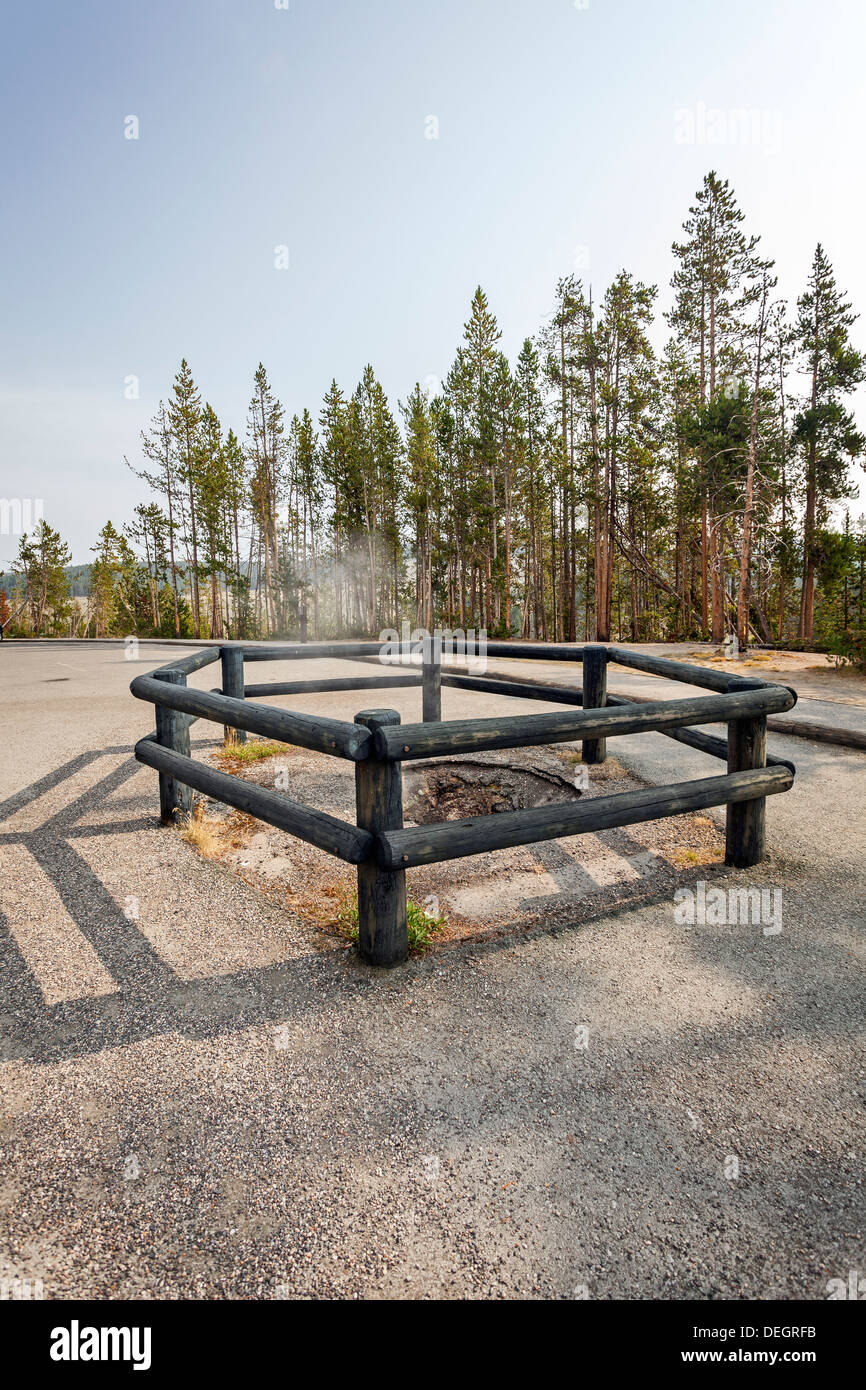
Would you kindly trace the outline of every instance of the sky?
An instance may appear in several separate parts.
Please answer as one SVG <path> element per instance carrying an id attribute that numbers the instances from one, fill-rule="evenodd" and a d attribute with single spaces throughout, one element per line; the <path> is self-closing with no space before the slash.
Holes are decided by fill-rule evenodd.
<path id="1" fill-rule="evenodd" d="M 136 0 L 44 0 L 5 8 L 0 90 L 2 128 L 0 222 L 0 497 L 21 500 L 63 533 L 76 563 L 85 563 L 106 519 L 123 524 L 145 492 L 123 461 L 140 462 L 140 432 L 166 397 L 182 356 L 225 425 L 242 433 L 256 365 L 262 360 L 287 411 L 317 410 L 332 377 L 350 391 L 370 361 L 395 407 L 418 381 L 431 387 L 446 375 L 480 282 L 499 321 L 510 359 L 550 313 L 557 278 L 574 271 L 599 296 L 619 268 L 659 287 L 659 311 L 670 303 L 671 246 L 710 167 L 729 180 L 763 251 L 775 258 L 781 293 L 793 300 L 802 291 L 816 242 L 822 241 L 853 306 L 866 314 L 866 259 L 863 254 L 866 6 L 851 0 L 587 0 Z M 0 535 L 0 570 L 18 550 L 11 521 Z M 866 317 L 854 339 L 866 348 Z"/>

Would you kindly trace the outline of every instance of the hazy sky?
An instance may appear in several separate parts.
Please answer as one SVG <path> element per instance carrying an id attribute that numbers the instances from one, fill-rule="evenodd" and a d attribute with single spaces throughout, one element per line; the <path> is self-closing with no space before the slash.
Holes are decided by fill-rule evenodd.
<path id="1" fill-rule="evenodd" d="M 712 166 L 731 181 L 752 230 L 777 262 L 781 290 L 793 298 L 802 288 L 816 240 L 822 240 L 855 307 L 866 313 L 863 213 L 864 6 L 854 0 L 651 0 L 483 0 L 289 0 L 285 10 L 270 0 L 42 0 L 5 8 L 2 65 L 0 496 L 38 498 L 82 563 L 107 517 L 121 524 L 144 494 L 121 460 L 138 457 L 139 436 L 185 355 L 202 390 L 224 422 L 242 431 L 256 363 L 262 359 L 289 413 L 306 405 L 315 415 L 332 376 L 350 390 L 370 360 L 395 405 L 418 380 L 443 377 L 452 359 L 477 282 L 487 291 L 510 358 L 549 312 L 557 276 L 576 269 L 598 294 L 621 266 L 659 287 L 664 308 L 672 266 L 670 248 L 704 173 Z M 0 534 L 0 567 L 12 560 L 18 538 Z M 289 269 L 274 266 L 279 246 L 288 246 Z M 139 399 L 125 399 L 131 376 L 139 379 Z"/>

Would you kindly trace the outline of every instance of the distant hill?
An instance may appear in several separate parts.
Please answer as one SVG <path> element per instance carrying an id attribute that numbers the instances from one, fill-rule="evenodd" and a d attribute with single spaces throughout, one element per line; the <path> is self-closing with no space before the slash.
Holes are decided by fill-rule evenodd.
<path id="1" fill-rule="evenodd" d="M 87 595 L 89 583 L 90 569 L 90 564 L 81 564 L 68 566 L 66 572 L 70 582 L 72 597 L 83 597 Z"/>

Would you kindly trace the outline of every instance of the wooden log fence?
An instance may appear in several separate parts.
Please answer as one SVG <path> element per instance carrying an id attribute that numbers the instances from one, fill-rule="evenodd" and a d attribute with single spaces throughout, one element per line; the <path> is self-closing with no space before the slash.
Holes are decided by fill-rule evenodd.
<path id="1" fill-rule="evenodd" d="M 155 705 L 156 731 L 135 745 L 136 759 L 159 772 L 160 817 L 165 824 L 189 814 L 193 790 L 253 815 L 357 867 L 360 955 L 373 966 L 393 966 L 408 956 L 405 870 L 419 865 L 687 813 L 726 804 L 726 864 L 737 867 L 755 866 L 765 855 L 765 798 L 790 789 L 796 771 L 789 761 L 766 756 L 767 716 L 792 709 L 797 694 L 787 687 L 601 644 L 487 643 L 486 654 L 582 664 L 581 683 L 568 687 L 506 676 L 490 677 L 443 669 L 443 657 L 466 654 L 466 642 L 438 634 L 422 643 L 312 643 L 259 646 L 231 642 L 203 649 L 131 681 L 131 694 Z M 402 767 L 403 761 L 580 740 L 585 764 L 604 763 L 607 738 L 655 731 L 727 762 L 726 774 L 637 791 L 429 825 L 403 827 Z M 351 824 L 192 759 L 189 729 L 198 718 L 222 724 L 226 741 L 243 741 L 248 733 L 347 759 L 356 765 L 356 825 Z M 404 724 L 394 709 L 363 710 L 350 722 L 251 702 L 263 696 L 421 687 L 422 721 Z M 380 675 L 244 684 L 246 662 L 310 660 L 318 658 L 383 662 Z M 441 687 L 565 705 L 557 712 L 442 721 Z M 612 663 L 709 689 L 713 695 L 661 701 L 608 693 L 607 670 Z M 187 677 L 219 659 L 223 686 L 211 691 L 190 688 Z M 727 739 L 701 731 L 699 725 L 727 724 Z"/>
<path id="2" fill-rule="evenodd" d="M 586 833 L 692 812 L 723 804 L 739 808 L 753 806 L 767 796 L 788 790 L 794 779 L 788 768 L 753 768 L 748 771 L 582 801 L 578 801 L 382 832 L 377 848 L 380 863 L 387 868 L 407 868 L 535 842 Z"/>

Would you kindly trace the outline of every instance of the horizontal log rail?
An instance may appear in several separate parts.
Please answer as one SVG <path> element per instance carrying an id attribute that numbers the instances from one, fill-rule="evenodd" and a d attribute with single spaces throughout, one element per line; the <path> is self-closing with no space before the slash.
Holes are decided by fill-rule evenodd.
<path id="1" fill-rule="evenodd" d="M 763 768 L 581 801 L 488 815 L 385 832 L 379 836 L 377 847 L 380 865 L 388 869 L 412 867 L 541 841 L 588 833 L 748 800 L 786 791 L 793 783 L 793 774 L 786 768 Z"/>
<path id="2" fill-rule="evenodd" d="M 157 743 L 155 735 L 149 735 L 135 746 L 135 757 L 141 762 L 200 792 L 286 831 L 347 862 L 358 865 L 373 853 L 373 837 L 366 831 L 287 797 L 199 763 Z"/>
<path id="3" fill-rule="evenodd" d="M 608 663 L 620 665 L 632 669 L 724 693 L 729 690 L 731 682 L 738 679 L 735 675 L 705 667 L 610 646 L 608 650 Z"/>
<path id="4" fill-rule="evenodd" d="M 352 677 L 330 678 L 318 680 L 266 683 L 261 684 L 245 685 L 243 690 L 245 698 L 256 698 L 265 696 L 350 691 L 368 689 L 381 689 L 417 686 L 421 684 L 422 677 L 420 672 L 401 675 L 392 675 L 364 678 Z"/>
<path id="5" fill-rule="evenodd" d="M 402 657 L 417 658 L 422 655 L 423 640 L 370 642 L 275 644 L 267 648 L 237 644 L 243 652 L 245 661 L 331 659 L 364 660 L 374 659 L 386 663 Z M 510 644 L 500 642 L 484 644 L 486 655 L 521 658 L 532 657 L 564 661 L 581 661 L 583 648 L 578 647 L 540 645 L 536 652 L 531 644 Z M 463 638 L 442 637 L 435 639 L 444 655 L 475 655 L 477 647 L 473 641 Z"/>
<path id="6" fill-rule="evenodd" d="M 363 642 L 339 643 L 275 644 L 266 648 L 241 645 L 245 663 L 250 662 L 281 660 L 308 660 L 324 658 L 335 658 L 351 659 L 375 656 L 381 652 L 382 644 L 369 641 Z"/>
<path id="7" fill-rule="evenodd" d="M 216 647 L 200 650 L 189 656 L 166 664 L 150 674 L 156 676 L 169 672 L 188 675 L 220 659 L 220 649 Z"/>
<path id="8" fill-rule="evenodd" d="M 592 709 L 574 713 L 557 713 L 449 721 L 433 725 L 420 723 L 375 730 L 375 753 L 385 759 L 404 760 L 588 739 L 598 739 L 634 733 L 661 732 L 678 727 L 758 717 L 792 708 L 796 699 L 786 687 L 768 685 L 762 688 L 708 697 L 696 697 L 600 710 Z"/>
<path id="9" fill-rule="evenodd" d="M 583 691 L 572 688 L 497 672 L 495 679 L 480 678 L 448 671 L 443 667 L 441 681 L 444 686 L 547 702 L 555 704 L 583 706 Z M 727 739 L 691 728 L 657 730 L 664 736 L 717 758 L 728 760 Z M 651 697 L 634 694 L 623 696 L 607 692 L 607 706 L 651 703 Z M 788 733 L 798 726 L 789 721 L 768 719 L 768 729 Z M 784 766 L 795 772 L 794 763 L 768 755 L 766 764 Z M 861 735 L 862 746 L 866 747 L 866 735 Z"/>
<path id="10" fill-rule="evenodd" d="M 792 737 L 809 739 L 814 741 L 862 750 L 866 752 L 866 731 L 847 729 L 826 725 L 810 720 L 797 720 L 773 719 L 768 721 L 768 730 Z"/>
<path id="11" fill-rule="evenodd" d="M 129 685 L 132 694 L 141 699 L 269 738 L 356 761 L 366 756 L 371 735 L 368 731 L 347 722 L 286 711 L 273 707 L 247 704 L 245 700 L 163 683 L 153 677 L 139 676 Z"/>
<path id="12" fill-rule="evenodd" d="M 683 728 L 659 730 L 664 736 L 717 758 L 727 760 L 729 752 L 727 739 L 716 735 L 708 734 L 697 728 Z M 647 704 L 652 702 L 649 697 L 632 694 L 627 697 L 608 692 L 607 705 L 619 707 L 632 704 Z M 794 765 L 790 760 L 778 758 L 767 754 L 766 765 L 787 767 L 793 775 L 796 770 Z M 776 721 L 767 720 L 768 729 L 776 728 Z"/>
<path id="13" fill-rule="evenodd" d="M 522 682 L 516 679 L 506 681 L 500 678 L 489 678 L 442 672 L 441 684 L 447 687 L 533 700 L 540 700 L 552 703 L 583 705 L 583 691 L 533 682 Z"/>
<path id="14" fill-rule="evenodd" d="M 741 868 L 759 863 L 764 854 L 764 810 L 767 797 L 789 789 L 795 776 L 792 763 L 766 755 L 767 716 L 793 708 L 797 693 L 787 687 L 601 644 L 487 643 L 487 656 L 581 663 L 582 681 L 566 687 L 506 674 L 482 675 L 442 667 L 442 657 L 476 654 L 462 638 L 423 641 L 276 644 L 266 647 L 229 642 L 204 648 L 131 681 L 131 694 L 156 706 L 156 731 L 135 745 L 136 759 L 159 772 L 161 819 L 167 824 L 190 812 L 193 790 L 241 810 L 357 867 L 361 957 L 376 965 L 396 965 L 408 950 L 405 870 L 416 866 L 727 805 L 726 863 Z M 654 731 L 727 762 L 727 774 L 582 801 L 414 827 L 403 827 L 402 766 L 403 761 L 580 740 L 585 764 L 604 762 L 607 738 Z M 226 740 L 242 742 L 248 733 L 350 760 L 355 764 L 357 825 L 352 824 L 194 760 L 188 730 L 199 718 L 222 724 Z M 421 686 L 423 721 L 402 725 L 396 710 L 362 710 L 352 722 L 250 702 L 257 698 Z M 379 674 L 245 684 L 246 662 L 309 660 L 319 658 L 381 663 Z M 553 712 L 442 721 L 441 687 L 576 707 Z M 714 691 L 712 695 L 660 701 L 607 693 L 608 664 L 622 665 Z M 186 677 L 220 659 L 222 687 L 211 691 L 189 688 Z M 702 731 L 698 725 L 726 723 L 727 739 Z"/>

